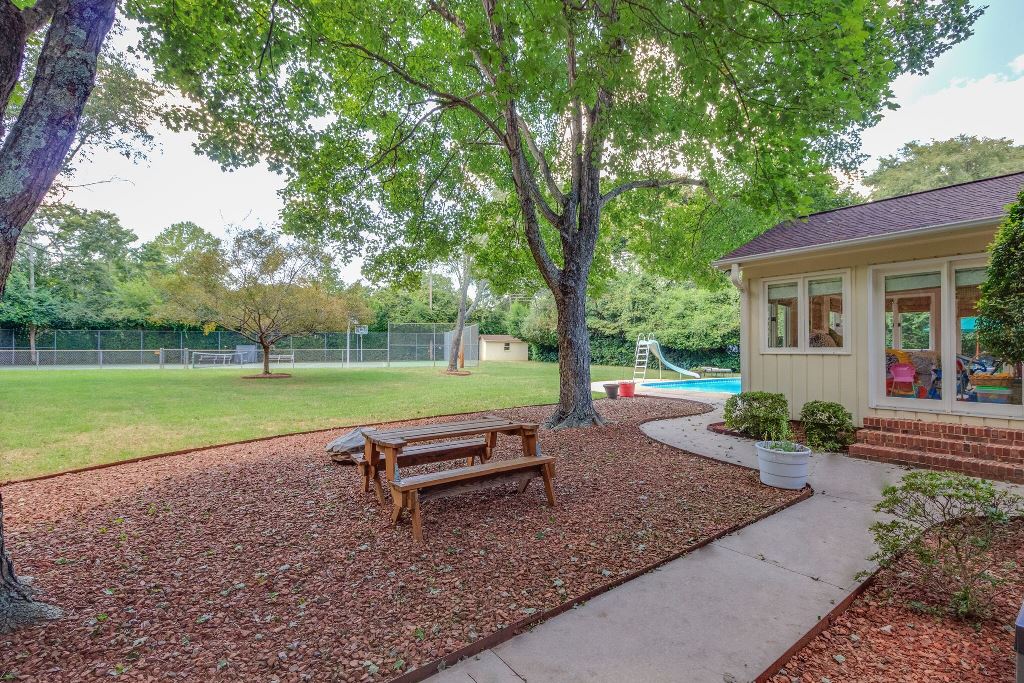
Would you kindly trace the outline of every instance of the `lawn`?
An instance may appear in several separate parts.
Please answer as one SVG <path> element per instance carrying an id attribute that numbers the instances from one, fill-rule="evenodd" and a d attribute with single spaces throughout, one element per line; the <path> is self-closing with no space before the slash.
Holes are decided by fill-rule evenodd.
<path id="1" fill-rule="evenodd" d="M 558 394 L 558 366 L 544 363 L 484 363 L 466 377 L 446 376 L 437 368 L 366 369 L 298 368 L 288 380 L 243 380 L 252 370 L 15 370 L 0 372 L 0 410 L 5 417 L 0 425 L 0 481 L 23 478 L 149 454 L 271 435 L 345 425 L 555 402 Z M 594 381 L 629 376 L 629 369 L 596 366 L 592 369 Z"/>

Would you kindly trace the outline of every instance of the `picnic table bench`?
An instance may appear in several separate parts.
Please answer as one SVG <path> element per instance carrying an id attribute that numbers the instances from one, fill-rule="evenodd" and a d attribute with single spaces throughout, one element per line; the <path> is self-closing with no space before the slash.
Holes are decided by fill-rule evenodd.
<path id="1" fill-rule="evenodd" d="M 511 422 L 502 418 L 488 417 L 467 421 L 385 430 L 370 429 L 364 432 L 366 443 L 361 469 L 365 469 L 363 490 L 368 490 L 371 481 L 379 498 L 383 502 L 383 494 L 379 480 L 380 458 L 383 453 L 385 474 L 392 496 L 392 524 L 396 524 L 404 509 L 411 513 L 414 539 L 423 541 L 420 501 L 460 494 L 499 483 L 516 481 L 522 493 L 533 478 L 543 478 L 549 506 L 555 504 L 553 488 L 554 457 L 540 455 L 537 443 L 537 424 Z M 490 461 L 499 434 L 516 435 L 522 439 L 522 457 Z M 467 465 L 454 469 L 406 477 L 402 477 L 402 467 L 463 458 L 467 458 Z"/>

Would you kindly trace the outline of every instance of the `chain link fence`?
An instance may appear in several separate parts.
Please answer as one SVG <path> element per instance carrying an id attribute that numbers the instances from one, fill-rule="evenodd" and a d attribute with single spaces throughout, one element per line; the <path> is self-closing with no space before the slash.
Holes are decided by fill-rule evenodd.
<path id="1" fill-rule="evenodd" d="M 114 367 L 191 367 L 194 354 L 236 353 L 240 347 L 252 347 L 252 342 L 233 331 L 215 331 L 205 335 L 199 331 L 171 330 L 38 330 L 34 337 L 25 329 L 0 329 L 0 367 L 79 368 Z M 295 364 L 350 367 L 439 366 L 448 364 L 454 336 L 453 324 L 431 323 L 390 323 L 388 330 L 357 334 L 355 330 L 286 337 L 271 349 L 274 363 L 290 356 Z M 479 330 L 476 324 L 464 327 L 460 365 L 472 367 L 479 364 Z M 255 355 L 245 353 L 246 365 L 262 364 L 262 351 L 257 347 Z"/>

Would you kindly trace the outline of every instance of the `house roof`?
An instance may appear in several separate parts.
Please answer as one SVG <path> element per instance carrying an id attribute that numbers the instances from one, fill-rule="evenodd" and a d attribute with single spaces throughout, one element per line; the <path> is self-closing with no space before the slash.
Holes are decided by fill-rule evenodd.
<path id="1" fill-rule="evenodd" d="M 766 232 L 716 261 L 715 265 L 722 266 L 794 251 L 806 251 L 836 247 L 852 242 L 864 242 L 898 236 L 902 233 L 910 233 L 1002 219 L 1006 205 L 1013 202 L 1024 184 L 1024 172 L 1018 172 L 812 214 L 805 217 L 780 223 Z"/>
<path id="2" fill-rule="evenodd" d="M 506 342 L 515 342 L 524 343 L 523 340 L 510 335 L 479 335 L 479 339 L 483 341 Z"/>

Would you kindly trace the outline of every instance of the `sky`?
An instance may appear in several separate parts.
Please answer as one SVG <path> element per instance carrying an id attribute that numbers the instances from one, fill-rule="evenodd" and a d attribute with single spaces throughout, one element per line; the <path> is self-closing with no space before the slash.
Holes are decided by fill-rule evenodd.
<path id="1" fill-rule="evenodd" d="M 1024 26 L 1024 0 L 990 0 L 987 12 L 975 25 L 975 35 L 941 56 L 927 76 L 902 76 L 892 85 L 900 109 L 887 113 L 880 123 L 864 133 L 862 151 L 869 156 L 863 170 L 872 170 L 880 157 L 894 154 L 905 142 L 948 138 L 960 134 L 1009 138 L 1024 145 L 1024 42 L 1019 39 L 1020 26 Z M 259 222 L 274 225 L 281 207 L 278 191 L 283 185 L 281 177 L 260 166 L 226 173 L 214 162 L 193 152 L 194 134 L 174 133 L 158 127 L 155 131 L 158 145 L 147 163 L 136 165 L 116 154 L 99 152 L 87 163 L 82 163 L 74 182 L 83 184 L 114 177 L 117 181 L 73 189 L 68 199 L 82 208 L 107 210 L 116 213 L 124 224 L 146 241 L 174 222 L 190 220 L 221 236 L 230 225 Z M 349 280 L 359 277 L 358 261 L 344 267 L 343 276 Z M 131 31 L 115 39 L 127 43 L 132 40 Z"/>

